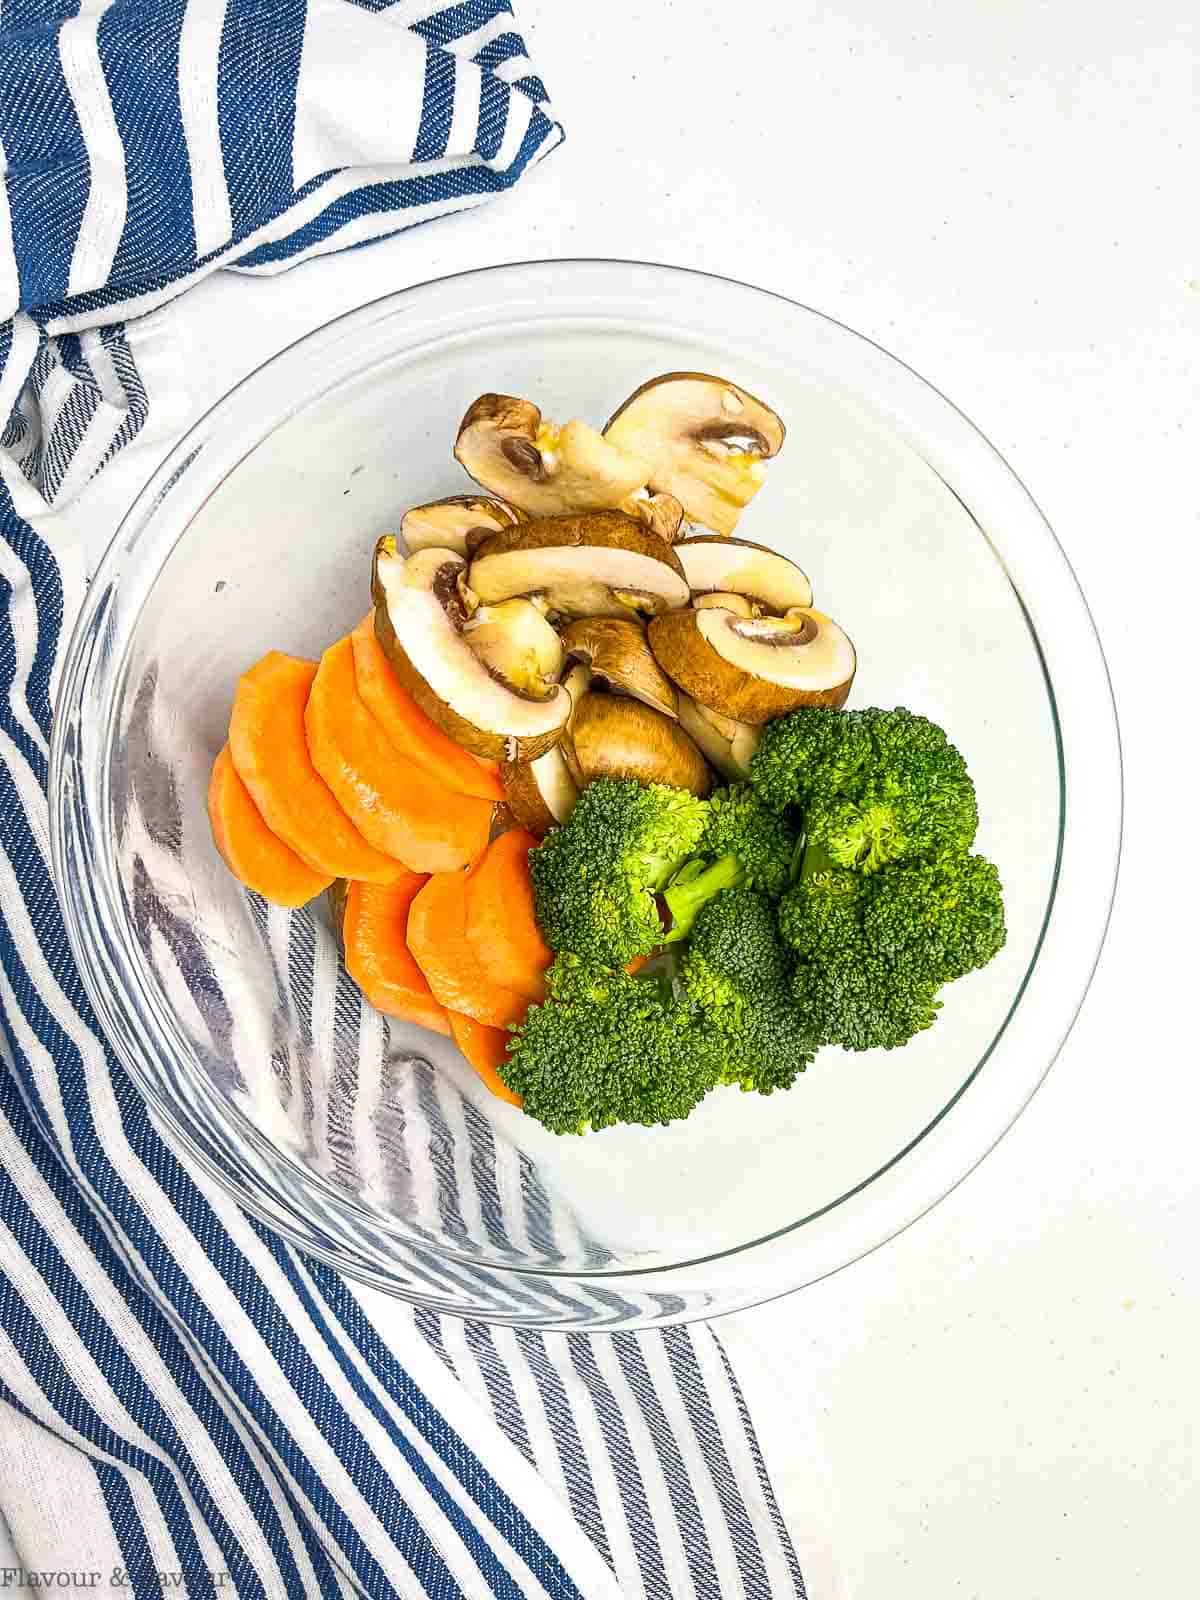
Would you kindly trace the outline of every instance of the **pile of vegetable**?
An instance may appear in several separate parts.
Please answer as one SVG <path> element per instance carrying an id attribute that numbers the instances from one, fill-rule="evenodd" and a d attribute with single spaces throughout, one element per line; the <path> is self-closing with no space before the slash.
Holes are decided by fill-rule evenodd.
<path id="1" fill-rule="evenodd" d="M 944 985 L 991 960 L 1005 941 L 999 874 L 991 863 L 970 852 L 978 825 L 974 789 L 962 758 L 934 724 L 903 709 L 854 711 L 802 708 L 768 725 L 751 765 L 750 783 L 723 788 L 706 801 L 666 788 L 602 780 L 582 795 L 568 824 L 552 833 L 532 858 L 536 916 L 556 959 L 547 976 L 548 999 L 527 1015 L 499 1072 L 532 1114 L 557 1132 L 578 1132 L 616 1122 L 664 1123 L 686 1114 L 709 1089 L 724 1083 L 765 1094 L 790 1086 L 823 1045 L 856 1050 L 899 1047 L 935 1020 Z M 618 970 L 622 963 L 660 952 L 634 979 Z M 639 1006 L 633 994 L 656 991 Z"/>
<path id="2" fill-rule="evenodd" d="M 997 870 L 972 850 L 979 816 L 967 766 L 939 727 L 905 710 L 842 710 L 855 674 L 855 650 L 840 627 L 815 607 L 809 578 L 787 557 L 730 535 L 784 441 L 783 424 L 770 408 L 734 384 L 702 374 L 669 374 L 635 392 L 601 433 L 576 420 L 557 427 L 527 400 L 485 394 L 465 414 L 454 454 L 488 492 L 414 507 L 374 551 L 371 612 L 315 663 L 272 650 L 241 677 L 208 795 L 215 844 L 244 886 L 289 908 L 328 891 L 348 973 L 377 1009 L 451 1037 L 489 1087 L 558 1134 L 678 1120 L 720 1084 L 766 1094 L 789 1087 L 822 1047 L 897 1048 L 935 1020 L 943 986 L 992 959 L 1005 937 Z"/>

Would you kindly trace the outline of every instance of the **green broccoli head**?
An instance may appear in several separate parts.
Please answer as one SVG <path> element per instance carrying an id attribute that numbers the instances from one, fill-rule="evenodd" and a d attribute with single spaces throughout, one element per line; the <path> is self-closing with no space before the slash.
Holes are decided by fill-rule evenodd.
<path id="1" fill-rule="evenodd" d="M 853 942 L 821 962 L 798 962 L 792 976 L 792 995 L 801 1023 L 822 1044 L 837 1044 L 850 1051 L 898 1048 L 934 1022 L 939 1007 L 937 985 Z"/>
<path id="2" fill-rule="evenodd" d="M 583 791 L 567 824 L 552 831 L 530 858 L 537 919 L 550 948 L 616 967 L 652 950 L 662 939 L 663 931 L 655 896 L 679 864 L 694 854 L 707 821 L 708 803 L 686 792 L 661 785 L 645 786 L 633 780 L 596 780 Z"/>
<path id="3" fill-rule="evenodd" d="M 723 891 L 743 886 L 758 889 L 774 901 L 784 892 L 796 869 L 801 839 L 786 819 L 765 807 L 748 785 L 736 784 L 714 792 L 708 803 L 708 819 L 698 847 L 699 853 L 676 873 L 661 894 L 668 926 L 664 941 L 669 944 L 687 938 L 702 907 Z"/>
<path id="4" fill-rule="evenodd" d="M 802 874 L 782 900 L 777 911 L 779 931 L 785 945 L 804 961 L 817 962 L 836 955 L 848 945 L 861 938 L 864 880 L 855 873 L 834 867 L 811 846 L 806 852 Z"/>
<path id="5" fill-rule="evenodd" d="M 993 863 L 978 855 L 956 853 L 939 856 L 935 860 L 900 866 L 871 880 L 863 911 L 863 932 L 868 942 L 886 958 L 923 972 L 939 986 L 987 964 L 1003 946 L 1007 937 L 999 874 Z"/>
<path id="6" fill-rule="evenodd" d="M 975 790 L 964 759 L 936 723 L 903 709 L 865 712 L 874 748 L 873 771 L 865 775 L 864 802 L 892 808 L 904 843 L 893 851 L 890 860 L 914 859 L 942 851 L 967 851 L 973 844 L 979 822 Z"/>
<path id="7" fill-rule="evenodd" d="M 763 805 L 780 814 L 794 807 L 804 807 L 813 800 L 849 793 L 872 757 L 872 746 L 863 713 L 837 711 L 826 708 L 806 708 L 772 721 L 765 727 L 751 762 L 751 782 Z"/>
<path id="8" fill-rule="evenodd" d="M 822 847 L 809 845 L 800 878 L 778 906 L 781 939 L 797 958 L 792 980 L 793 998 L 806 1026 L 821 1041 L 853 1050 L 897 1047 L 936 1020 L 938 991 L 944 984 L 989 961 L 1005 941 L 1003 909 L 997 870 L 983 858 L 950 851 L 930 861 L 888 866 L 869 876 L 833 865 Z"/>
<path id="9" fill-rule="evenodd" d="M 682 968 L 682 980 L 688 997 L 703 1013 L 723 1047 L 722 1081 L 762 1093 L 788 1087 L 812 1060 L 818 1040 L 793 1003 L 789 987 L 788 956 L 779 939 L 773 909 L 765 895 L 746 886 L 724 890 L 703 906 L 696 917 Z"/>
<path id="10" fill-rule="evenodd" d="M 937 725 L 904 709 L 841 712 L 806 707 L 768 726 L 752 761 L 752 780 L 763 803 L 778 811 L 794 805 L 802 810 L 807 841 L 820 847 L 832 864 L 869 875 L 895 862 L 924 859 L 943 851 L 967 851 L 974 840 L 978 819 L 974 787 L 962 757 Z"/>
<path id="11" fill-rule="evenodd" d="M 900 1045 L 932 1020 L 933 989 L 920 985 L 915 991 L 891 965 L 872 950 L 863 934 L 863 916 L 868 880 L 855 872 L 831 866 L 823 853 L 809 847 L 802 876 L 779 904 L 778 921 L 782 941 L 795 953 L 796 963 L 791 982 L 793 1000 L 805 1030 L 821 1044 L 837 1044 L 853 1050 Z"/>
<path id="12" fill-rule="evenodd" d="M 707 823 L 699 845 L 699 853 L 715 859 L 728 854 L 736 856 L 744 870 L 746 886 L 761 890 L 773 899 L 778 899 L 787 887 L 793 873 L 798 841 L 797 833 L 783 816 L 769 809 L 758 797 L 750 784 L 735 784 L 715 791 L 710 797 Z"/>
<path id="13" fill-rule="evenodd" d="M 570 954 L 561 954 L 547 973 L 547 999 L 531 1008 L 516 1033 L 499 1075 L 523 1098 L 524 1109 L 554 1133 L 575 1134 L 623 1123 L 654 1125 L 685 1118 L 718 1081 L 724 1057 L 717 1035 L 703 1026 L 699 1009 L 671 995 L 669 985 L 645 981 Z"/>

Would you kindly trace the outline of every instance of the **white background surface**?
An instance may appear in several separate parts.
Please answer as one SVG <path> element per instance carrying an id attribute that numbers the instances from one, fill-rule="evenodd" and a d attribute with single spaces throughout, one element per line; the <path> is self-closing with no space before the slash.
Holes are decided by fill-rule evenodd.
<path id="1" fill-rule="evenodd" d="M 520 193 L 483 211 L 269 281 L 210 280 L 169 315 L 191 339 L 191 415 L 276 349 L 342 310 L 409 282 L 489 262 L 571 255 L 637 256 L 728 273 L 803 300 L 880 341 L 957 401 L 1001 449 L 1040 502 L 1076 568 L 1108 650 L 1126 737 L 1129 819 L 1117 916 L 1090 1000 L 1054 1071 L 1014 1130 L 971 1179 L 904 1236 L 815 1289 L 723 1322 L 815 1600 L 1080 1600 L 1106 1594 L 1173 1600 L 1200 1593 L 1191 1542 L 1197 1510 L 1200 1189 L 1198 1163 L 1196 718 L 1184 691 L 1196 685 L 1196 547 L 1200 501 L 1200 255 L 1196 195 L 1200 36 L 1192 0 L 1101 7 L 1079 0 L 762 0 L 753 8 L 691 0 L 581 7 L 525 0 L 519 16 L 570 137 Z M 102 477 L 84 502 L 91 537 L 115 520 L 163 448 L 147 439 Z"/>

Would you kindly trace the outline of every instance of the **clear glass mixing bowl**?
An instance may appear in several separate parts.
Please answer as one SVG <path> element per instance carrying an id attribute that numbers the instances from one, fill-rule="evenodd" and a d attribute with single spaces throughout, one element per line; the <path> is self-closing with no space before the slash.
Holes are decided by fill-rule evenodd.
<path id="1" fill-rule="evenodd" d="M 1070 568 L 1030 496 L 990 445 L 948 401 L 880 348 L 815 312 L 753 288 L 660 266 L 570 261 L 497 268 L 405 290 L 339 319 L 282 353 L 225 396 L 163 463 L 129 512 L 95 578 L 65 664 L 53 750 L 54 858 L 73 948 L 97 1012 L 165 1127 L 245 1205 L 298 1244 L 353 1275 L 420 1304 L 513 1324 L 599 1328 L 689 1320 L 774 1297 L 839 1268 L 908 1224 L 962 1178 L 1009 1126 L 1048 1068 L 1082 1000 L 1106 925 L 1119 847 L 1121 790 L 1117 728 L 1102 653 Z M 371 1013 L 339 972 L 326 910 L 276 912 L 241 891 L 214 853 L 205 813 L 206 774 L 224 735 L 236 676 L 268 647 L 315 656 L 367 609 L 371 546 L 408 505 L 468 487 L 449 451 L 459 417 L 484 389 L 531 396 L 552 416 L 602 419 L 647 376 L 674 368 L 716 371 L 769 398 L 788 423 L 788 444 L 741 528 L 798 559 L 860 650 L 853 704 L 907 704 L 940 721 L 967 756 L 982 800 L 980 848 L 999 863 L 1006 892 L 1010 942 L 991 967 L 951 987 L 939 1023 L 900 1053 L 824 1053 L 790 1092 L 766 1098 L 721 1089 L 683 1124 L 558 1139 L 490 1096 L 445 1040 Z"/>

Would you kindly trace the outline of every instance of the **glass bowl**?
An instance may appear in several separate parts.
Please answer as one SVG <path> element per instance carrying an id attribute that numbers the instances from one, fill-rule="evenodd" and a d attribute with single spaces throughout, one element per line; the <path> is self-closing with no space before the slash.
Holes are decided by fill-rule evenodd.
<path id="1" fill-rule="evenodd" d="M 522 1326 L 620 1327 L 688 1320 L 766 1300 L 835 1270 L 890 1237 L 949 1191 L 1009 1127 L 1056 1055 L 1084 994 L 1106 926 L 1119 848 L 1121 791 L 1118 734 L 1102 652 L 1069 566 L 1030 496 L 988 442 L 944 397 L 875 345 L 814 311 L 737 283 L 654 265 L 585 261 L 499 267 L 405 290 L 338 319 L 282 353 L 228 393 L 166 459 L 130 509 L 93 582 L 64 665 L 53 751 L 53 856 L 74 952 L 97 1013 L 165 1128 L 244 1205 L 298 1245 L 360 1279 L 436 1309 Z M 469 487 L 449 449 L 465 406 L 485 389 L 533 397 L 551 417 L 603 420 L 645 377 L 675 368 L 719 372 L 769 399 L 788 422 L 788 444 L 738 531 L 796 557 L 860 651 L 852 704 L 905 704 L 940 721 L 968 758 L 981 798 L 980 848 L 1000 865 L 1011 934 L 999 959 L 948 990 L 940 1021 L 900 1053 L 824 1053 L 790 1091 L 767 1098 L 719 1089 L 683 1124 L 559 1139 L 490 1096 L 446 1040 L 372 1013 L 339 970 L 327 909 L 283 913 L 241 891 L 210 843 L 204 795 L 239 673 L 269 647 L 314 657 L 365 613 L 372 543 L 409 505 Z"/>

